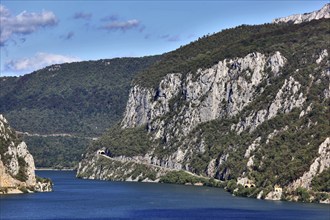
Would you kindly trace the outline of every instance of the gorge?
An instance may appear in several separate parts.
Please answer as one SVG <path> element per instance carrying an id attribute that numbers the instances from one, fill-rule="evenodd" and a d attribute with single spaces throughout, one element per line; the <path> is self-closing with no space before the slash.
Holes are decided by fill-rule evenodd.
<path id="1" fill-rule="evenodd" d="M 329 45 L 329 3 L 307 18 L 296 15 L 297 22 L 287 19 L 281 19 L 271 24 L 248 26 L 244 25 L 208 36 L 165 55 L 162 60 L 139 73 L 134 79 L 121 123 L 111 128 L 100 138 L 92 143 L 79 164 L 77 176 L 81 178 L 110 180 L 169 182 L 187 184 L 200 182 L 206 185 L 223 186 L 232 194 L 265 199 L 329 203 L 330 146 L 329 105 L 330 92 Z"/>

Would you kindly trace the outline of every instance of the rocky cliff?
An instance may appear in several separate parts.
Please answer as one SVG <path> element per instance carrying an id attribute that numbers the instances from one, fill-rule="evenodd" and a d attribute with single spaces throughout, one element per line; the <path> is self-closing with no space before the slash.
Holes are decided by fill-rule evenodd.
<path id="1" fill-rule="evenodd" d="M 324 18 L 330 18 L 330 3 L 327 4 L 319 10 L 309 13 L 292 15 L 287 17 L 274 19 L 273 22 L 274 23 L 289 23 L 298 24 L 304 22 L 308 22 L 312 20 L 316 20 Z"/>
<path id="2" fill-rule="evenodd" d="M 40 178 L 35 176 L 35 168 L 34 161 L 32 156 L 29 152 L 26 144 L 19 139 L 15 131 L 11 129 L 6 119 L 0 113 L 0 194 L 3 193 L 16 193 L 31 192 L 35 191 L 40 192 L 47 192 L 52 190 L 52 185 L 50 180 Z"/>
<path id="3" fill-rule="evenodd" d="M 302 26 L 286 26 L 278 25 L 253 27 L 260 32 L 265 27 L 265 33 L 259 35 L 256 43 L 255 38 L 240 40 L 236 53 L 240 52 L 241 56 L 231 56 L 220 59 L 218 48 L 208 48 L 203 54 L 200 48 L 206 48 L 209 44 L 215 46 L 216 36 L 189 45 L 189 54 L 187 48 L 178 49 L 172 57 L 186 57 L 188 65 L 168 72 L 159 78 L 155 87 L 146 86 L 147 83 L 136 82 L 131 89 L 122 122 L 91 145 L 79 165 L 78 176 L 83 178 L 120 180 L 161 181 L 165 179 L 173 182 L 188 183 L 192 182 L 185 174 L 222 181 L 220 185 L 225 187 L 233 194 L 259 198 L 310 201 L 329 201 L 329 189 L 326 185 L 329 180 L 329 141 L 330 127 L 329 122 L 330 74 L 327 39 L 329 35 L 325 28 L 327 21 L 322 20 Z M 154 67 L 153 72 L 157 77 L 162 70 Z M 237 35 L 241 34 L 242 27 L 232 30 Z M 168 173 L 184 171 L 180 177 Z M 294 44 L 291 37 L 302 36 Z M 246 52 L 246 47 L 259 49 L 251 52 Z M 199 53 L 192 57 L 191 52 L 196 48 Z M 287 29 L 291 29 L 291 36 L 287 36 Z M 266 44 L 272 49 L 264 50 Z M 208 62 L 218 57 L 218 61 Z M 195 65 L 200 67 L 196 69 L 190 67 Z M 226 48 L 221 53 L 228 53 Z M 168 58 L 173 66 L 174 61 Z M 301 33 L 309 33 L 308 37 Z"/>

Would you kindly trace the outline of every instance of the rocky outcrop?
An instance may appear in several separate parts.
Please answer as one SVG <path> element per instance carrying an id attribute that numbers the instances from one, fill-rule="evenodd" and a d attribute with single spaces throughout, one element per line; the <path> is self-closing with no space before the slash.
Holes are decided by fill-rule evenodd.
<path id="1" fill-rule="evenodd" d="M 329 137 L 324 140 L 324 141 L 319 147 L 318 152 L 318 156 L 310 166 L 309 170 L 303 174 L 300 178 L 291 183 L 288 188 L 291 190 L 295 190 L 299 187 L 302 187 L 307 189 L 311 189 L 311 183 L 313 179 L 316 175 L 320 174 L 325 170 L 330 167 L 330 137 Z"/>
<path id="2" fill-rule="evenodd" d="M 272 200 L 276 201 L 281 200 L 282 195 L 282 191 L 280 192 L 272 191 L 266 195 L 265 199 L 268 200 Z"/>
<path id="3" fill-rule="evenodd" d="M 176 96 L 180 90 L 181 78 L 181 74 L 168 74 L 160 83 L 158 88 L 156 91 L 151 89 L 146 88 L 142 88 L 136 85 L 131 90 L 129 95 L 129 99 L 127 103 L 124 117 L 122 121 L 122 127 L 125 128 L 141 126 L 141 125 L 146 124 L 155 118 L 165 114 L 169 111 L 169 100 L 171 100 L 173 96 Z"/>
<path id="4" fill-rule="evenodd" d="M 277 93 L 275 98 L 266 109 L 262 109 L 256 112 L 252 112 L 250 115 L 245 118 L 240 120 L 238 124 L 232 126 L 231 129 L 239 133 L 249 128 L 250 133 L 257 128 L 261 124 L 267 120 L 274 118 L 277 114 L 282 113 L 287 113 L 291 111 L 295 108 L 301 108 L 304 103 L 306 98 L 302 92 L 299 92 L 301 87 L 299 82 L 295 81 L 293 77 L 289 77 L 289 80 L 285 80 L 283 85 Z"/>
<path id="5" fill-rule="evenodd" d="M 320 64 L 327 56 L 328 58 L 328 53 L 327 49 L 326 49 L 322 50 L 322 51 L 319 55 L 319 56 L 316 61 L 317 64 Z"/>
<path id="6" fill-rule="evenodd" d="M 312 20 L 316 20 L 324 18 L 330 18 L 330 3 L 327 3 L 322 9 L 309 13 L 292 15 L 287 17 L 274 19 L 273 22 L 274 23 L 290 23 L 297 24 L 305 22 L 308 22 Z"/>
<path id="7" fill-rule="evenodd" d="M 132 181 L 155 182 L 159 182 L 159 178 L 164 175 L 171 170 L 160 166 L 152 165 L 142 160 L 138 160 L 126 157 L 112 158 L 105 155 L 97 154 L 92 155 L 87 159 L 82 160 L 79 164 L 77 173 L 77 177 L 87 179 L 113 180 L 126 181 Z M 136 172 L 137 169 L 141 172 Z"/>
<path id="8" fill-rule="evenodd" d="M 293 76 L 282 77 L 282 71 L 288 61 L 280 52 L 265 54 L 254 52 L 240 58 L 222 60 L 210 68 L 200 69 L 194 74 L 171 73 L 162 79 L 156 89 L 146 88 L 136 85 L 131 89 L 124 117 L 121 123 L 121 129 L 127 129 L 145 126 L 154 144 L 145 155 L 127 156 L 123 155 L 111 157 L 91 152 L 80 162 L 77 176 L 82 178 L 111 180 L 140 181 L 158 181 L 161 176 L 172 170 L 183 170 L 193 172 L 192 159 L 196 154 L 203 155 L 207 150 L 204 136 L 187 136 L 194 132 L 199 133 L 195 129 L 202 124 L 210 121 L 233 118 L 239 115 L 238 122 L 232 123 L 222 135 L 232 132 L 239 135 L 245 132 L 252 134 L 258 127 L 282 114 L 288 114 L 298 108 L 299 120 L 308 116 L 313 109 L 313 104 L 306 105 L 307 94 L 314 81 L 314 76 L 309 75 L 307 79 L 312 83 L 304 86 Z M 270 131 L 265 137 L 257 136 L 244 144 L 245 152 L 241 155 L 246 167 L 244 172 L 240 174 L 241 181 L 247 178 L 245 172 L 253 172 L 257 163 L 260 170 L 266 159 L 265 155 L 260 158 L 260 150 L 266 146 L 277 136 L 287 131 L 290 126 L 286 125 Z M 229 145 L 224 152 L 219 153 L 216 157 L 209 158 L 204 173 L 207 177 L 223 180 L 230 178 L 232 171 L 226 167 L 226 163 L 238 146 Z M 251 108 L 246 112 L 246 107 L 255 102 L 258 97 L 262 95 L 267 87 L 273 86 L 270 82 L 279 79 L 274 94 L 267 96 L 272 98 L 257 109 Z M 313 170 L 320 166 L 329 167 L 326 150 L 320 150 L 320 156 L 311 169 L 299 182 L 307 178 L 310 184 L 312 178 L 317 174 Z M 265 195 L 265 199 L 282 200 L 282 191 L 273 191 Z M 175 149 L 169 154 L 160 156 L 156 152 L 159 142 L 163 142 L 162 149 L 170 148 Z M 319 66 L 327 55 L 324 50 L 319 56 Z M 146 174 L 148 172 L 153 173 L 153 179 L 149 178 Z M 135 174 L 138 169 L 139 175 Z"/>
<path id="9" fill-rule="evenodd" d="M 289 184 L 307 171 L 306 178 L 310 180 L 321 172 L 314 172 L 316 167 L 329 167 L 327 147 L 321 147 L 317 156 L 316 153 L 320 143 L 318 138 L 327 136 L 329 125 L 325 123 L 327 117 L 330 85 L 327 49 L 318 45 L 304 52 L 306 47 L 297 45 L 297 53 L 275 51 L 261 53 L 257 51 L 244 54 L 240 57 L 232 57 L 207 64 L 205 68 L 190 68 L 185 72 L 170 72 L 162 78 L 157 79 L 158 84 L 153 87 L 146 87 L 138 80 L 131 89 L 124 116 L 119 128 L 135 137 L 135 130 L 143 131 L 148 142 L 136 147 L 135 143 L 127 143 L 127 136 L 121 137 L 110 134 L 91 148 L 79 165 L 78 176 L 82 178 L 125 180 L 134 181 L 148 179 L 145 172 L 151 172 L 156 179 L 160 177 L 169 170 L 192 173 L 226 182 L 226 188 L 236 195 L 242 195 L 276 200 L 283 199 L 291 199 L 287 195 Z M 112 153 L 105 155 L 96 154 L 101 147 Z M 189 53 L 188 64 L 194 57 Z M 308 172 L 308 165 L 314 163 L 313 167 Z M 323 198 L 325 192 L 314 192 L 323 194 L 317 198 Z M 281 28 L 282 26 L 271 25 L 272 27 Z M 284 44 L 275 48 L 281 48 Z"/>
<path id="10" fill-rule="evenodd" d="M 181 74 L 168 74 L 160 83 L 156 90 L 135 86 L 131 89 L 123 121 L 122 122 L 122 128 L 126 128 L 140 126 L 144 124 L 148 124 L 148 130 L 153 133 L 155 139 L 161 138 L 168 142 L 173 136 L 185 136 L 199 124 L 219 118 L 230 117 L 236 115 L 253 100 L 258 85 L 269 77 L 276 77 L 281 74 L 281 68 L 286 64 L 286 58 L 278 52 L 268 56 L 257 52 L 249 54 L 242 58 L 230 59 L 221 61 L 216 65 L 208 69 L 202 70 L 198 70 L 196 74 L 190 74 L 183 80 L 181 80 Z M 170 119 L 167 117 L 162 117 L 170 113 L 170 105 L 179 96 L 185 104 L 173 109 L 177 112 Z"/>
<path id="11" fill-rule="evenodd" d="M 50 181 L 46 181 L 40 178 L 36 178 L 35 173 L 35 168 L 34 161 L 32 156 L 29 152 L 25 143 L 19 140 L 16 133 L 10 128 L 6 119 L 0 114 L 0 178 L 0 189 L 2 193 L 18 193 L 36 191 L 40 192 L 52 190 L 52 186 Z"/>

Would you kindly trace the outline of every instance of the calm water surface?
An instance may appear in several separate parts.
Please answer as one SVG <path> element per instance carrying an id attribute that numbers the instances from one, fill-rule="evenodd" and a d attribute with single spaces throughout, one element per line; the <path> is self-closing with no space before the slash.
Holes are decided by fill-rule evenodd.
<path id="1" fill-rule="evenodd" d="M 12 195 L 0 196 L 0 219 L 121 219 L 300 219 L 323 219 L 330 220 L 330 205 L 266 201 L 245 198 L 235 197 L 218 188 L 188 186 L 164 184 L 97 181 L 76 179 L 74 171 L 37 171 L 38 176 L 48 177 L 52 179 L 54 183 L 54 192 L 50 193 L 41 193 L 18 195 Z"/>

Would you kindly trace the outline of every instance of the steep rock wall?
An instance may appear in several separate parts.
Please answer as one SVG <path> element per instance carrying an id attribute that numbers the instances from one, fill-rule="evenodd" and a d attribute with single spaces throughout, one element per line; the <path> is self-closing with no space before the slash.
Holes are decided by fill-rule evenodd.
<path id="1" fill-rule="evenodd" d="M 323 7 L 320 10 L 309 13 L 293 15 L 287 17 L 274 19 L 273 22 L 274 23 L 289 23 L 298 24 L 304 22 L 308 22 L 312 20 L 316 20 L 324 18 L 330 18 L 330 2 Z"/>
<path id="2" fill-rule="evenodd" d="M 6 119 L 0 113 L 0 144 L 1 142 L 0 151 L 0 188 L 3 193 L 21 193 L 26 190 L 31 191 L 52 191 L 51 182 L 48 181 L 40 182 L 36 180 L 35 172 L 35 168 L 34 161 L 32 156 L 29 152 L 25 143 L 19 140 L 16 133 L 10 128 L 8 123 Z"/>

